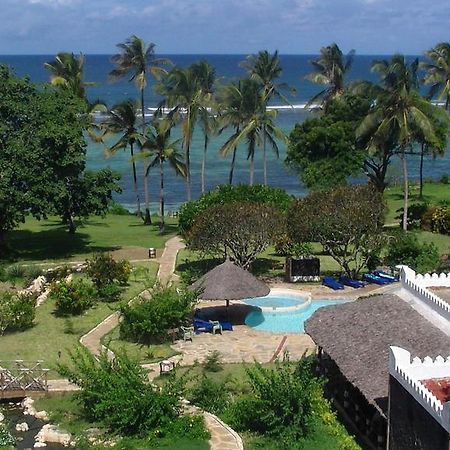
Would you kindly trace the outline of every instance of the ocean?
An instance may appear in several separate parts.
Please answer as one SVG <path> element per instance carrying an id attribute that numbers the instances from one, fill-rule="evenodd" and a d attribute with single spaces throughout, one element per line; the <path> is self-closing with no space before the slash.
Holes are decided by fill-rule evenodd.
<path id="1" fill-rule="evenodd" d="M 302 122 L 310 113 L 304 109 L 305 103 L 320 90 L 320 87 L 304 79 L 305 75 L 312 71 L 310 62 L 317 55 L 280 55 L 283 74 L 280 81 L 297 89 L 297 95 L 288 99 L 294 108 L 280 108 L 276 121 L 282 130 L 288 134 L 298 122 Z M 110 55 L 86 55 L 85 80 L 96 84 L 87 90 L 90 100 L 101 99 L 111 106 L 125 99 L 139 97 L 134 84 L 126 79 L 110 84 L 107 79 L 112 66 L 110 62 Z M 110 167 L 120 173 L 123 193 L 114 198 L 130 209 L 134 208 L 132 186 L 131 165 L 128 151 L 121 152 L 109 158 L 105 157 L 104 147 L 100 144 L 96 144 L 88 139 L 87 165 L 89 169 L 98 169 L 104 167 Z M 238 65 L 247 55 L 158 55 L 172 60 L 174 64 L 185 67 L 198 60 L 205 59 L 215 67 L 219 83 L 224 84 L 245 75 L 245 71 Z M 279 159 L 269 152 L 268 167 L 268 179 L 270 185 L 285 189 L 290 193 L 297 196 L 303 196 L 308 192 L 295 174 L 289 172 L 284 165 L 286 150 L 281 144 Z M 53 59 L 55 55 L 9 55 L 0 57 L 0 62 L 10 65 L 18 76 L 28 76 L 36 83 L 48 81 L 49 76 L 43 67 L 44 63 Z M 212 190 L 218 185 L 227 182 L 231 158 L 222 159 L 217 151 L 230 134 L 225 133 L 212 139 L 208 152 L 206 176 L 206 190 Z M 176 176 L 167 167 L 166 172 L 166 211 L 175 210 L 186 200 L 185 181 Z M 198 129 L 194 134 L 191 153 L 193 199 L 200 195 L 200 171 L 203 148 L 203 135 Z M 348 80 L 364 79 L 376 81 L 376 76 L 370 72 L 371 60 L 390 57 L 371 55 L 356 55 Z M 448 147 L 445 156 L 441 158 L 426 157 L 424 174 L 426 178 L 438 179 L 445 174 L 450 174 L 450 152 Z M 234 182 L 248 183 L 249 173 L 244 145 L 238 152 Z M 159 178 L 156 172 L 150 175 L 150 188 L 153 212 L 158 211 Z M 145 94 L 146 107 L 155 107 L 159 99 L 153 90 L 153 82 L 150 78 Z M 401 178 L 399 162 L 394 161 L 389 171 L 389 178 L 392 183 L 397 183 Z M 259 151 L 255 161 L 255 182 L 262 182 L 262 159 Z M 409 157 L 409 166 L 411 179 L 418 179 L 418 157 Z M 179 126 L 173 133 L 174 138 L 180 135 Z M 142 163 L 138 169 L 142 174 Z M 366 180 L 363 176 L 358 181 Z"/>

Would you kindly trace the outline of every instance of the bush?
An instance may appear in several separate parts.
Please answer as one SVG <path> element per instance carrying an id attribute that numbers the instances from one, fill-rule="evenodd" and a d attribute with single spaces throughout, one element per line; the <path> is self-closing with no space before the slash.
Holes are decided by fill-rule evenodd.
<path id="1" fill-rule="evenodd" d="M 35 307 L 36 301 L 35 297 L 27 293 L 16 293 L 12 291 L 6 291 L 0 294 L 0 335 L 4 334 L 7 331 L 22 331 L 31 327 L 35 317 Z"/>
<path id="2" fill-rule="evenodd" d="M 425 203 L 418 203 L 416 204 L 411 204 L 408 208 L 407 221 L 408 229 L 413 229 L 421 227 L 422 223 L 422 217 L 430 207 Z M 400 214 L 394 218 L 399 219 L 399 225 L 402 226 L 403 212 L 403 208 L 401 208 L 396 211 Z"/>
<path id="3" fill-rule="evenodd" d="M 7 280 L 10 281 L 15 281 L 15 280 L 24 278 L 26 275 L 26 267 L 22 265 L 18 264 L 12 264 L 5 269 L 5 275 Z"/>
<path id="4" fill-rule="evenodd" d="M 252 186 L 242 184 L 238 185 L 220 185 L 213 191 L 203 194 L 198 200 L 194 201 L 188 202 L 181 206 L 179 212 L 179 228 L 180 232 L 184 237 L 189 232 L 197 217 L 206 210 L 214 206 L 232 203 L 264 203 L 272 206 L 283 212 L 287 211 L 293 201 L 294 198 L 288 194 L 282 189 L 261 185 L 256 185 Z"/>
<path id="5" fill-rule="evenodd" d="M 190 322 L 192 315 L 192 308 L 197 299 L 198 293 L 185 290 L 179 294 L 173 287 L 165 287 L 157 286 L 152 290 L 150 299 L 143 299 L 130 305 L 123 305 L 120 309 L 122 320 L 120 324 L 120 338 L 144 344 L 159 342 L 165 342 L 168 338 L 168 332 L 170 329 L 177 328 Z"/>
<path id="6" fill-rule="evenodd" d="M 216 350 L 215 350 L 207 354 L 202 365 L 205 372 L 218 372 L 222 370 L 223 370 L 223 365 L 222 356 L 220 352 Z"/>
<path id="7" fill-rule="evenodd" d="M 115 261 L 111 255 L 106 253 L 99 253 L 87 260 L 87 273 L 91 278 L 100 294 L 107 293 L 112 294 L 112 289 L 107 287 L 117 283 L 122 286 L 127 284 L 129 278 L 131 273 L 131 265 L 127 260 Z"/>
<path id="8" fill-rule="evenodd" d="M 450 176 L 448 174 L 444 174 L 444 176 L 443 174 L 440 180 L 440 183 L 445 184 L 450 184 Z"/>
<path id="9" fill-rule="evenodd" d="M 148 382 L 148 374 L 137 362 L 132 360 L 123 352 L 118 352 L 113 360 L 109 359 L 107 353 L 103 352 L 97 359 L 86 349 L 79 347 L 76 352 L 71 354 L 71 366 L 59 366 L 59 373 L 81 388 L 76 394 L 76 398 L 81 405 L 87 420 L 99 422 L 112 432 L 128 436 L 146 436 L 155 430 L 173 426 L 172 422 L 179 417 L 181 409 L 180 400 L 182 393 L 182 382 L 176 381 L 173 373 L 166 378 L 166 382 L 162 387 L 154 388 Z"/>
<path id="10" fill-rule="evenodd" d="M 113 201 L 110 205 L 108 209 L 108 213 L 114 215 L 116 215 L 125 216 L 133 214 L 121 204 Z"/>
<path id="11" fill-rule="evenodd" d="M 122 292 L 122 288 L 119 286 L 115 284 L 107 284 L 109 285 L 104 285 L 99 288 L 97 292 L 100 299 L 105 302 L 114 302 L 118 300 Z"/>
<path id="12" fill-rule="evenodd" d="M 412 233 L 399 232 L 396 236 L 393 237 L 389 243 L 386 258 L 386 263 L 392 268 L 400 264 L 406 265 L 421 273 L 433 272 L 440 266 L 440 257 L 438 249 L 433 243 L 419 243 L 417 236 Z"/>
<path id="13" fill-rule="evenodd" d="M 55 301 L 57 312 L 62 315 L 79 315 L 92 306 L 97 295 L 97 291 L 93 285 L 85 280 L 81 279 L 75 279 L 71 281 L 62 280 L 58 282 L 54 282 L 51 287 L 50 298 Z"/>
<path id="14" fill-rule="evenodd" d="M 205 410 L 214 414 L 219 414 L 224 412 L 229 406 L 231 398 L 229 387 L 229 381 L 215 381 L 204 374 L 189 391 L 189 400 L 195 405 L 200 407 Z"/>
<path id="15" fill-rule="evenodd" d="M 450 235 L 450 207 L 441 206 L 443 207 L 438 207 L 434 208 L 431 219 L 431 231 L 442 234 Z"/>

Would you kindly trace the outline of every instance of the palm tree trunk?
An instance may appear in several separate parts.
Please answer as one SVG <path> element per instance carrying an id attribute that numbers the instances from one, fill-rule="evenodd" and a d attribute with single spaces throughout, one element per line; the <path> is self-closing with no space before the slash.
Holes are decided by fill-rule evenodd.
<path id="1" fill-rule="evenodd" d="M 253 186 L 254 176 L 254 154 L 252 153 L 250 157 L 250 186 Z"/>
<path id="2" fill-rule="evenodd" d="M 205 132 L 204 139 L 204 148 L 202 164 L 201 173 L 201 189 L 202 195 L 205 191 L 205 175 L 206 159 L 208 144 L 208 136 Z"/>
<path id="3" fill-rule="evenodd" d="M 163 233 L 165 228 L 165 224 L 164 195 L 164 173 L 163 162 L 161 156 L 160 157 L 159 161 L 160 171 L 160 210 L 161 218 L 160 227 L 160 231 L 161 235 Z"/>
<path id="4" fill-rule="evenodd" d="M 424 155 L 424 149 L 425 145 L 422 141 L 421 147 L 420 164 L 420 171 L 419 175 L 420 179 L 419 194 L 419 198 L 422 199 L 423 197 L 423 175 Z"/>
<path id="5" fill-rule="evenodd" d="M 409 192 L 408 177 L 407 164 L 405 148 L 403 146 L 402 149 L 401 156 L 403 168 L 404 197 L 403 214 L 402 227 L 404 231 L 407 231 L 408 221 L 407 222 L 408 216 L 408 196 Z"/>
<path id="6" fill-rule="evenodd" d="M 136 164 L 134 158 L 134 147 L 132 141 L 130 144 L 130 150 L 132 162 L 133 178 L 133 188 L 135 195 L 136 199 L 137 211 L 137 215 L 138 217 L 142 217 L 139 192 L 138 193 L 137 177 Z"/>
<path id="7" fill-rule="evenodd" d="M 450 112 L 450 97 L 447 93 L 446 99 L 445 106 L 446 111 L 449 112 Z"/>
<path id="8" fill-rule="evenodd" d="M 232 159 L 231 164 L 229 176 L 229 184 L 232 185 L 233 181 L 233 177 L 235 165 L 237 149 L 236 145 L 233 149 Z"/>
<path id="9" fill-rule="evenodd" d="M 190 201 L 191 199 L 191 184 L 190 161 L 190 147 L 191 137 L 190 135 L 191 131 L 190 127 L 191 115 L 191 109 L 192 108 L 188 107 L 186 120 L 188 120 L 188 124 L 187 131 L 189 133 L 189 137 L 185 142 L 185 152 L 186 174 L 186 178 L 187 196 L 187 200 Z"/>
<path id="10" fill-rule="evenodd" d="M 267 186 L 267 168 L 266 149 L 266 127 L 264 124 L 263 129 L 263 169 L 264 185 Z"/>
<path id="11" fill-rule="evenodd" d="M 148 158 L 144 158 L 144 192 L 145 206 L 145 210 L 144 225 L 151 225 L 150 202 L 149 185 L 148 187 L 149 179 L 149 167 Z M 141 89 L 141 104 L 142 126 L 142 132 L 145 136 L 145 130 L 146 126 L 145 121 L 144 96 L 144 91 L 145 90 Z M 143 151 L 141 147 L 141 152 Z"/>

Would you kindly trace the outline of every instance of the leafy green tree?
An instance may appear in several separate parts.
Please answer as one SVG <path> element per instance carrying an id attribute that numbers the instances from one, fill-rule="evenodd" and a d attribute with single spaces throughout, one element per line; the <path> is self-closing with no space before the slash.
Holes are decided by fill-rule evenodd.
<path id="1" fill-rule="evenodd" d="M 154 121 L 147 132 L 146 139 L 143 147 L 146 152 L 144 155 L 150 158 L 149 170 L 153 167 L 159 166 L 160 178 L 160 215 L 161 219 L 160 226 L 160 232 L 163 233 L 165 228 L 165 212 L 164 179 L 164 167 L 167 162 L 177 175 L 186 176 L 186 169 L 181 154 L 178 149 L 179 140 L 174 141 L 170 139 L 172 124 L 170 120 L 161 120 L 159 121 Z"/>
<path id="2" fill-rule="evenodd" d="M 317 84 L 325 85 L 325 88 L 308 101 L 308 105 L 312 105 L 321 98 L 321 104 L 326 112 L 329 104 L 332 100 L 342 95 L 345 91 L 345 76 L 350 70 L 353 62 L 354 50 L 350 51 L 345 60 L 341 51 L 337 44 L 333 43 L 332 45 L 320 48 L 320 56 L 316 60 L 310 61 L 314 68 L 313 72 L 305 78 Z"/>
<path id="3" fill-rule="evenodd" d="M 287 216 L 287 228 L 289 237 L 295 242 L 317 242 L 321 244 L 326 252 L 340 265 L 346 274 L 355 278 L 373 256 L 378 254 L 384 242 L 382 227 L 384 221 L 385 207 L 383 201 L 382 194 L 375 191 L 368 185 L 354 185 L 356 186 L 340 187 L 330 191 L 316 192 L 296 201 L 291 208 Z"/>
<path id="4" fill-rule="evenodd" d="M 115 67 L 110 73 L 110 79 L 115 80 L 131 75 L 129 81 L 134 81 L 140 93 L 140 100 L 142 123 L 142 134 L 145 134 L 146 123 L 145 118 L 145 105 L 144 94 L 147 83 L 147 77 L 149 73 L 157 80 L 167 72 L 162 66 L 171 64 L 169 60 L 155 57 L 155 43 L 146 44 L 143 40 L 134 34 L 123 43 L 116 44 L 121 52 L 112 56 L 112 61 Z M 150 205 L 150 197 L 148 185 L 148 162 L 144 161 L 144 182 L 145 210 L 144 224 L 151 224 Z"/>
<path id="5" fill-rule="evenodd" d="M 443 42 L 438 44 L 433 48 L 424 53 L 425 55 L 431 62 L 421 62 L 420 67 L 426 71 L 424 82 L 426 85 L 430 85 L 429 93 L 429 97 L 432 98 L 439 92 L 438 99 L 440 100 L 445 99 L 445 109 L 450 112 L 450 43 L 447 42 Z"/>
<path id="6" fill-rule="evenodd" d="M 110 111 L 106 119 L 102 122 L 101 127 L 103 129 L 102 142 L 113 136 L 121 134 L 119 138 L 115 143 L 108 147 L 108 154 L 114 155 L 118 150 L 130 148 L 133 177 L 133 189 L 136 197 L 137 215 L 142 218 L 140 199 L 137 178 L 136 161 L 134 157 L 135 144 L 139 144 L 139 136 L 141 136 L 137 128 L 137 121 L 136 106 L 132 100 L 126 100 L 113 106 Z"/>

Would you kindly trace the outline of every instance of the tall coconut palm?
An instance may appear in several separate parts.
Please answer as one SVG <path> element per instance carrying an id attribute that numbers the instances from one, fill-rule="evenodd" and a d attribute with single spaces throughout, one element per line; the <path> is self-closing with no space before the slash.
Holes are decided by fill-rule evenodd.
<path id="1" fill-rule="evenodd" d="M 110 111 L 106 119 L 100 124 L 103 131 L 102 138 L 103 142 L 114 136 L 120 135 L 119 139 L 113 144 L 107 147 L 108 155 L 113 155 L 120 150 L 125 150 L 129 147 L 130 151 L 133 176 L 133 187 L 136 200 L 137 214 L 140 218 L 142 216 L 137 177 L 136 162 L 134 155 L 135 144 L 139 144 L 140 134 L 138 130 L 138 126 L 137 109 L 135 103 L 131 100 L 126 100 L 113 106 Z"/>
<path id="2" fill-rule="evenodd" d="M 317 84 L 325 85 L 327 87 L 310 99 L 307 105 L 311 105 L 321 99 L 321 106 L 326 110 L 331 101 L 345 92 L 345 76 L 350 70 L 353 62 L 354 50 L 350 51 L 345 58 L 337 44 L 333 43 L 332 45 L 320 48 L 320 56 L 311 62 L 315 70 L 306 76 L 305 78 Z"/>
<path id="3" fill-rule="evenodd" d="M 277 50 L 271 55 L 266 49 L 256 54 L 249 55 L 240 65 L 246 69 L 250 77 L 260 85 L 262 92 L 262 99 L 266 109 L 272 98 L 278 98 L 284 103 L 289 104 L 289 102 L 282 92 L 284 90 L 290 90 L 292 94 L 295 90 L 284 83 L 279 83 L 275 82 L 282 76 L 282 69 Z M 263 152 L 263 174 L 264 184 L 267 185 L 267 169 L 266 146 L 266 133 L 263 131 L 263 142 L 262 146 Z"/>
<path id="4" fill-rule="evenodd" d="M 443 42 L 438 44 L 432 49 L 425 52 L 425 56 L 431 60 L 431 62 L 423 62 L 419 65 L 427 72 L 424 78 L 424 84 L 430 85 L 429 96 L 431 98 L 435 96 L 439 92 L 439 100 L 445 99 L 445 109 L 450 112 L 450 43 L 446 42 Z"/>
<path id="5" fill-rule="evenodd" d="M 163 233 L 165 228 L 165 206 L 164 183 L 164 166 L 167 162 L 173 169 L 177 175 L 186 176 L 186 168 L 183 160 L 183 156 L 178 149 L 181 139 L 174 141 L 170 139 L 171 129 L 173 125 L 171 120 L 155 120 L 148 129 L 145 141 L 143 145 L 144 152 L 143 156 L 151 158 L 148 170 L 158 165 L 160 174 L 160 232 Z"/>
<path id="6" fill-rule="evenodd" d="M 169 108 L 168 119 L 174 121 L 181 120 L 182 126 L 182 143 L 185 155 L 186 175 L 187 201 L 191 201 L 191 181 L 190 158 L 190 151 L 194 128 L 203 104 L 203 92 L 199 80 L 191 68 L 182 69 L 184 68 L 175 67 L 164 77 L 158 85 L 157 90 L 164 98 L 159 105 L 160 112 L 165 108 Z"/>
<path id="7" fill-rule="evenodd" d="M 209 64 L 206 60 L 202 60 L 192 64 L 190 68 L 197 80 L 202 93 L 202 100 L 199 112 L 199 120 L 204 136 L 204 147 L 201 170 L 201 192 L 205 193 L 205 180 L 206 160 L 209 141 L 212 134 L 216 128 L 217 122 L 212 111 L 215 107 L 213 98 L 214 92 L 214 88 L 216 77 L 216 72 L 214 67 Z"/>
<path id="8" fill-rule="evenodd" d="M 266 111 L 264 98 L 261 93 L 259 84 L 250 78 L 241 81 L 239 94 L 241 97 L 241 101 L 239 113 L 239 127 L 235 132 L 220 149 L 220 153 L 225 156 L 236 148 L 243 140 L 247 141 L 247 157 L 250 162 L 250 175 L 249 184 L 253 186 L 254 178 L 254 160 L 257 147 L 261 147 L 263 140 L 268 140 L 277 157 L 279 152 L 277 139 L 287 142 L 287 139 L 283 132 L 275 125 L 272 119 L 276 114 L 276 111 Z"/>
<path id="9" fill-rule="evenodd" d="M 140 93 L 140 101 L 142 124 L 142 134 L 145 134 L 146 123 L 145 118 L 145 103 L 144 94 L 147 83 L 147 77 L 150 73 L 154 78 L 159 79 L 166 71 L 162 66 L 170 64 L 169 60 L 155 57 L 155 43 L 146 44 L 143 40 L 134 34 L 123 43 L 116 44 L 121 51 L 112 57 L 112 62 L 115 66 L 109 75 L 112 81 L 124 78 L 130 75 L 129 82 L 134 81 Z M 144 183 L 145 211 L 144 224 L 151 224 L 150 205 L 150 196 L 148 184 L 148 162 L 144 160 Z"/>
<path id="10" fill-rule="evenodd" d="M 94 83 L 84 81 L 84 72 L 85 58 L 83 54 L 76 56 L 73 53 L 61 52 L 56 55 L 55 60 L 44 63 L 44 68 L 50 72 L 50 82 L 53 86 L 70 91 L 72 93 L 77 97 L 86 101 L 86 88 L 94 85 Z"/>
<path id="11" fill-rule="evenodd" d="M 382 141 L 393 137 L 397 145 L 402 162 L 404 186 L 404 202 L 402 228 L 407 231 L 408 197 L 408 189 L 407 154 L 411 149 L 412 144 L 420 138 L 433 145 L 439 145 L 431 114 L 431 107 L 434 114 L 439 115 L 446 121 L 436 107 L 432 107 L 418 92 L 418 80 L 417 76 L 418 60 L 414 60 L 411 64 L 407 63 L 403 55 L 394 55 L 390 61 L 382 60 L 373 62 L 371 69 L 379 75 L 382 90 L 373 109 L 362 122 L 357 131 L 358 136 L 370 135 L 373 141 Z"/>

